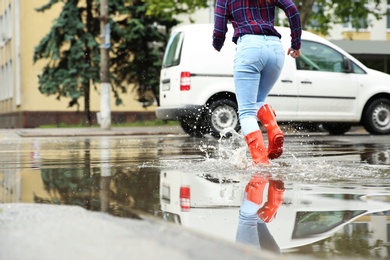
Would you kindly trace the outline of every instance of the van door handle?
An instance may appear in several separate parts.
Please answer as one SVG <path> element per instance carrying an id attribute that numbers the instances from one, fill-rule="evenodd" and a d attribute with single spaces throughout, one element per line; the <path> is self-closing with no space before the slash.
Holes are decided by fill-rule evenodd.
<path id="1" fill-rule="evenodd" d="M 310 81 L 301 81 L 302 84 L 312 84 L 312 82 Z"/>
<path id="2" fill-rule="evenodd" d="M 293 83 L 293 81 L 291 80 L 281 80 L 282 83 Z"/>

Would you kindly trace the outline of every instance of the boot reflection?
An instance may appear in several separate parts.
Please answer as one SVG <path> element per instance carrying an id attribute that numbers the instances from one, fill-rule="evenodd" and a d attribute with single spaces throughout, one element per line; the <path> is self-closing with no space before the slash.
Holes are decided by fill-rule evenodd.
<path id="1" fill-rule="evenodd" d="M 268 193 L 268 199 L 267 201 L 262 208 L 259 209 L 257 213 L 260 219 L 267 223 L 269 223 L 275 216 L 278 209 L 283 202 L 284 186 L 284 185 L 283 181 L 279 180 L 271 180 L 273 179 L 269 180 Z"/>
<path id="2" fill-rule="evenodd" d="M 244 199 L 240 208 L 238 227 L 236 237 L 236 241 L 258 247 L 275 253 L 280 254 L 280 249 L 268 228 L 266 223 L 271 222 L 275 217 L 278 209 L 283 202 L 284 186 L 283 181 L 279 180 L 270 179 L 264 174 L 255 174 L 250 179 L 245 189 L 244 195 Z M 264 189 L 268 182 L 267 200 L 262 207 Z"/>

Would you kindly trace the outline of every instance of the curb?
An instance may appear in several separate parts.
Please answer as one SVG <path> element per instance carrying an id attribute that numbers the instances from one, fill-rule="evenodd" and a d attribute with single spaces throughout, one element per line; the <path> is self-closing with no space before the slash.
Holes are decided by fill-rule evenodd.
<path id="1" fill-rule="evenodd" d="M 149 135 L 186 135 L 186 133 L 182 130 L 180 126 L 168 126 L 170 127 L 162 126 L 156 127 L 129 127 L 113 128 L 109 130 L 104 130 L 97 128 L 80 128 L 58 129 L 18 129 L 14 132 L 21 137 L 74 137 L 78 136 L 82 137 L 89 136 L 126 136 Z"/>

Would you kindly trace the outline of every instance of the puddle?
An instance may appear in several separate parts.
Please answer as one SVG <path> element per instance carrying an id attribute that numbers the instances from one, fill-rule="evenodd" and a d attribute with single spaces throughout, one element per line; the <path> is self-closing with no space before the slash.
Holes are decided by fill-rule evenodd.
<path id="1" fill-rule="evenodd" d="M 390 175 L 390 145 L 385 142 L 386 137 L 329 137 L 311 138 L 299 135 L 286 138 L 284 157 L 274 161 L 267 167 L 250 166 L 245 149 L 239 137 L 223 140 L 155 136 L 142 138 L 104 137 L 82 138 L 40 138 L 5 140 L 1 141 L 0 162 L 0 203 L 34 203 L 68 205 L 77 205 L 92 211 L 102 211 L 119 217 L 138 218 L 140 211 L 183 226 L 187 228 L 226 240 L 235 241 L 239 222 L 239 210 L 244 197 L 244 190 L 253 175 L 261 175 L 267 179 L 263 194 L 263 204 L 271 199 L 269 195 L 270 179 L 284 182 L 283 202 L 276 210 L 276 216 L 266 227 L 280 249 L 287 255 L 301 254 L 319 257 L 375 257 L 384 259 L 389 256 L 387 244 L 390 240 Z M 267 248 L 266 239 L 262 246 Z"/>

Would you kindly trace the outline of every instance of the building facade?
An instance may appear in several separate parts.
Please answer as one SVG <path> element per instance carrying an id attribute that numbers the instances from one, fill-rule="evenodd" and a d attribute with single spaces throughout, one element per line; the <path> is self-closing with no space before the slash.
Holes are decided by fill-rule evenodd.
<path id="1" fill-rule="evenodd" d="M 50 0 L 36 0 L 32 1 L 14 0 L 0 0 L 0 128 L 22 128 L 35 127 L 46 124 L 80 124 L 84 119 L 84 104 L 83 99 L 79 99 L 80 106 L 67 107 L 70 99 L 62 98 L 58 101 L 55 95 L 47 96 L 40 93 L 38 89 L 38 76 L 45 64 L 44 60 L 33 63 L 34 48 L 49 31 L 53 21 L 61 10 L 61 3 L 42 13 L 38 13 L 35 9 L 47 4 Z M 128 122 L 155 118 L 154 106 L 144 108 L 136 99 L 133 92 L 121 95 L 124 105 L 116 106 L 111 92 L 111 121 L 115 123 Z M 93 123 L 97 124 L 96 114 L 100 109 L 100 95 L 91 87 L 91 100 L 90 107 Z"/>
<path id="2" fill-rule="evenodd" d="M 374 69 L 388 73 L 390 73 L 390 14 L 379 20 L 374 19 L 370 19 L 372 22 L 367 28 L 359 30 L 358 32 L 349 24 L 339 25 L 335 25 L 330 32 L 329 38 L 332 42 L 345 50 L 354 56 L 367 66 Z M 390 0 L 383 0 L 380 7 L 382 12 L 390 12 Z"/>

